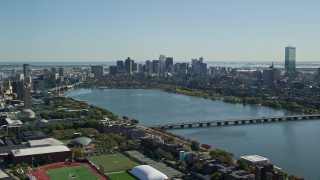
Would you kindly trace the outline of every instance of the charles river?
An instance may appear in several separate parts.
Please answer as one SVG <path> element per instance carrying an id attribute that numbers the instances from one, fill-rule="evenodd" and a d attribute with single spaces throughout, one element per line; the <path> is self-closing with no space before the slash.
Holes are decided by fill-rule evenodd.
<path id="1" fill-rule="evenodd" d="M 171 130 L 172 132 L 198 141 L 202 143 L 210 144 L 214 148 L 223 149 L 234 153 L 236 158 L 244 155 L 259 155 L 269 158 L 272 164 L 281 168 L 290 174 L 294 174 L 298 176 L 313 180 L 320 180 L 320 142 L 319 138 L 320 130 L 320 120 L 303 120 L 299 121 L 245 125 L 195 128 L 188 128 Z M 151 125 L 181 122 L 201 121 L 208 120 L 217 120 L 238 119 L 242 118 L 293 115 L 294 113 L 284 110 L 271 108 L 255 105 L 232 104 L 200 98 L 164 92 L 159 90 L 131 89 L 74 89 L 68 91 L 66 96 L 86 101 L 97 106 L 108 109 L 121 117 L 125 115 L 132 119 L 138 119 L 142 125 Z"/>

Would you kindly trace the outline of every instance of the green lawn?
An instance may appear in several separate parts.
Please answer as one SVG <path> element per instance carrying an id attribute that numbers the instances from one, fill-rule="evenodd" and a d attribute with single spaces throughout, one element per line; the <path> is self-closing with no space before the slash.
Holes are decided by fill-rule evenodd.
<path id="1" fill-rule="evenodd" d="M 120 171 L 124 171 L 128 169 L 130 169 L 138 165 L 140 165 L 122 154 L 118 153 L 114 153 L 116 154 L 112 154 L 97 156 L 88 157 L 89 160 L 91 161 L 101 169 L 100 167 L 102 166 L 104 170 L 105 173 L 112 172 Z"/>
<path id="2" fill-rule="evenodd" d="M 47 175 L 49 176 L 50 180 L 68 180 L 72 179 L 77 180 L 95 180 L 99 179 L 95 174 L 90 171 L 90 170 L 83 166 L 71 166 L 73 167 L 69 167 L 53 169 L 46 170 Z M 69 178 L 70 173 L 71 174 L 75 174 L 76 176 L 76 178 Z"/>
<path id="3" fill-rule="evenodd" d="M 59 140 L 62 142 L 67 145 L 68 144 L 74 139 L 65 139 L 63 140 Z"/>
<path id="4" fill-rule="evenodd" d="M 110 180 L 136 180 L 136 178 L 135 178 L 129 174 L 125 172 L 120 172 L 122 173 L 115 173 L 107 175 L 112 179 Z"/>

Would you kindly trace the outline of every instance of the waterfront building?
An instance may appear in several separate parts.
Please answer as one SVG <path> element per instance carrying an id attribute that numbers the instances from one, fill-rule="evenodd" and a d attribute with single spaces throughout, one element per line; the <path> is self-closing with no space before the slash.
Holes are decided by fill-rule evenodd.
<path id="1" fill-rule="evenodd" d="M 137 73 L 138 71 L 138 66 L 136 62 L 135 64 L 133 59 L 132 63 L 133 61 L 132 66 L 132 73 Z"/>
<path id="2" fill-rule="evenodd" d="M 130 57 L 128 57 L 125 61 L 125 72 L 128 74 L 132 74 L 133 62 L 132 58 L 131 60 Z"/>
<path id="3" fill-rule="evenodd" d="M 91 73 L 94 74 L 94 78 L 96 79 L 100 79 L 104 77 L 104 67 L 102 66 L 91 66 Z"/>
<path id="4" fill-rule="evenodd" d="M 250 164 L 251 165 L 256 165 L 268 163 L 269 161 L 268 159 L 257 155 L 249 155 L 247 156 L 241 156 L 240 158 L 244 160 Z"/>
<path id="5" fill-rule="evenodd" d="M 153 72 L 153 68 L 152 63 L 150 60 L 147 60 L 146 63 L 146 71 L 149 75 L 150 74 Z"/>
<path id="6" fill-rule="evenodd" d="M 160 73 L 159 68 L 160 64 L 159 66 L 159 60 L 153 60 L 152 63 L 152 72 L 156 74 L 159 74 Z"/>
<path id="7" fill-rule="evenodd" d="M 28 64 L 23 64 L 23 73 L 24 77 L 29 76 L 30 76 L 30 65 Z"/>
<path id="8" fill-rule="evenodd" d="M 277 172 L 277 168 L 275 167 L 271 164 L 263 164 L 265 165 L 257 166 L 255 168 L 255 179 L 260 180 L 283 180 L 283 173 L 282 173 L 279 168 Z"/>
<path id="9" fill-rule="evenodd" d="M 296 47 L 288 46 L 289 47 L 285 47 L 285 68 L 286 78 L 287 76 L 290 80 L 294 80 L 295 79 L 297 74 L 296 69 Z"/>

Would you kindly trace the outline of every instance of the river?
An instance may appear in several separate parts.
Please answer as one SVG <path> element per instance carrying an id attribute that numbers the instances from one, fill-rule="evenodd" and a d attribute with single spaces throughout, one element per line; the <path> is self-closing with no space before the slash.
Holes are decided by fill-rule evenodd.
<path id="1" fill-rule="evenodd" d="M 276 166 L 280 167 L 286 172 L 309 179 L 320 180 L 320 166 L 317 164 L 320 160 L 320 142 L 318 139 L 320 131 L 320 121 L 314 120 L 305 120 L 303 121 L 296 121 L 248 125 L 230 126 L 176 129 L 171 131 L 175 133 L 198 141 L 202 143 L 210 144 L 214 148 L 223 149 L 234 153 L 236 157 L 255 154 L 266 157 Z M 139 120 L 141 124 L 148 125 L 195 121 L 237 119 L 251 117 L 279 116 L 286 115 L 292 115 L 296 113 L 285 110 L 255 105 L 232 104 L 195 97 L 188 96 L 164 92 L 159 90 L 133 89 L 81 89 L 68 90 L 66 96 L 86 101 L 94 105 L 105 108 L 120 116 L 127 116 L 131 119 L 134 118 Z"/>

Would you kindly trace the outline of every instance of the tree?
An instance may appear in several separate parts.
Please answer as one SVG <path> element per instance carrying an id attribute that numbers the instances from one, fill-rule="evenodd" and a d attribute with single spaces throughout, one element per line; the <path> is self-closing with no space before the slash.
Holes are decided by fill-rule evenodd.
<path id="1" fill-rule="evenodd" d="M 206 144 L 202 144 L 201 147 L 207 150 L 208 150 L 212 147 L 210 145 Z"/>
<path id="2" fill-rule="evenodd" d="M 216 172 L 212 174 L 210 179 L 213 180 L 222 180 L 222 174 L 218 172 Z"/>
<path id="3" fill-rule="evenodd" d="M 73 147 L 72 150 L 73 155 L 75 159 L 80 159 L 83 155 L 83 153 L 82 148 L 78 147 Z"/>
<path id="4" fill-rule="evenodd" d="M 199 172 L 200 172 L 203 166 L 203 164 L 198 162 L 199 163 L 195 163 L 192 168 L 194 171 Z"/>
<path id="5" fill-rule="evenodd" d="M 133 119 L 129 122 L 132 124 L 138 124 L 139 122 L 139 120 L 135 119 Z"/>
<path id="6" fill-rule="evenodd" d="M 200 146 L 198 142 L 196 141 L 192 141 L 191 145 L 191 149 L 192 151 L 196 151 L 200 150 Z"/>
<path id="7" fill-rule="evenodd" d="M 249 168 L 249 164 L 243 159 L 238 159 L 237 162 L 238 169 L 239 168 L 243 170 L 248 170 Z"/>

